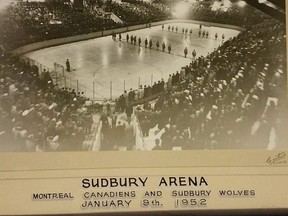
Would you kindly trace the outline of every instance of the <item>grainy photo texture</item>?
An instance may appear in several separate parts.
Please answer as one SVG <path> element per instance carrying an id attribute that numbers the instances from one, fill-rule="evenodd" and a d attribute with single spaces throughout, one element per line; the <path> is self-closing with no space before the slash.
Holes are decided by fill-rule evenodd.
<path id="1" fill-rule="evenodd" d="M 258 0 L 88 0 L 5 0 L 0 2 L 0 152 L 103 151 L 197 150 L 232 149 L 287 149 L 287 82 L 285 1 Z"/>

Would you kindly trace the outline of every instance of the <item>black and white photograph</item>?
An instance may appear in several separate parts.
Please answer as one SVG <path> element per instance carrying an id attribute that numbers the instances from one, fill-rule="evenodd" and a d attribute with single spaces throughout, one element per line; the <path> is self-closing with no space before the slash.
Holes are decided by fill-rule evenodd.
<path id="1" fill-rule="evenodd" d="M 286 27 L 285 0 L 24 0 L 5 0 L 0 2 L 0 152 L 123 151 L 145 151 L 168 150 L 178 151 L 195 150 L 265 150 L 288 149 L 287 134 L 288 119 L 287 94 Z"/>

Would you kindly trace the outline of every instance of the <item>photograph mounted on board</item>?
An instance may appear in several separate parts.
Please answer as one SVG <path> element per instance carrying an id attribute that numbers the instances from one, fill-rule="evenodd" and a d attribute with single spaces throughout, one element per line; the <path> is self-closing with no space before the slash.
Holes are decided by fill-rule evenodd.
<path id="1" fill-rule="evenodd" d="M 241 150 L 259 149 L 266 150 L 288 149 L 287 136 L 288 119 L 287 108 L 287 74 L 285 1 L 223 0 L 219 1 L 187 0 L 152 0 L 142 1 L 130 0 L 114 1 L 110 0 L 90 1 L 33 1 L 9 0 L 0 2 L 0 152 L 48 152 L 71 151 L 140 151 L 163 150 Z"/>

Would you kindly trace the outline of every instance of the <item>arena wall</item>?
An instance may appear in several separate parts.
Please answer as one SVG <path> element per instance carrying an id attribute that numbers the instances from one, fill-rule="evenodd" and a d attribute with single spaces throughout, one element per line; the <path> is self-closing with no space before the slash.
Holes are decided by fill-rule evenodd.
<path id="1" fill-rule="evenodd" d="M 147 24 L 140 24 L 142 25 L 137 25 L 133 26 L 125 27 L 114 29 L 101 31 L 92 33 L 74 36 L 63 38 L 54 39 L 46 41 L 39 42 L 23 46 L 16 49 L 12 51 L 12 54 L 17 55 L 22 55 L 33 51 L 50 47 L 55 46 L 82 41 L 110 35 L 114 32 L 115 33 L 123 33 L 128 31 L 132 31 L 142 29 L 147 27 Z M 202 25 L 219 27 L 233 29 L 242 31 L 245 29 L 244 28 L 237 26 L 225 24 L 205 22 L 192 20 L 172 19 L 174 20 L 169 20 L 151 23 L 151 26 L 158 26 L 163 24 L 182 23 L 202 24 Z"/>

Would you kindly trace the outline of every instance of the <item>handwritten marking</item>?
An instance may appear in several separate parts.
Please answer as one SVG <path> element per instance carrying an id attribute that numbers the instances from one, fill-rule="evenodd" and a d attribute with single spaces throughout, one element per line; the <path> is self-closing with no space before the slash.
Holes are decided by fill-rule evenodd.
<path id="1" fill-rule="evenodd" d="M 272 164 L 276 165 L 283 164 L 287 164 L 287 156 L 285 152 L 282 152 L 278 154 L 273 157 L 269 157 L 266 161 L 266 163 L 270 164 L 268 165 L 274 165 Z"/>

